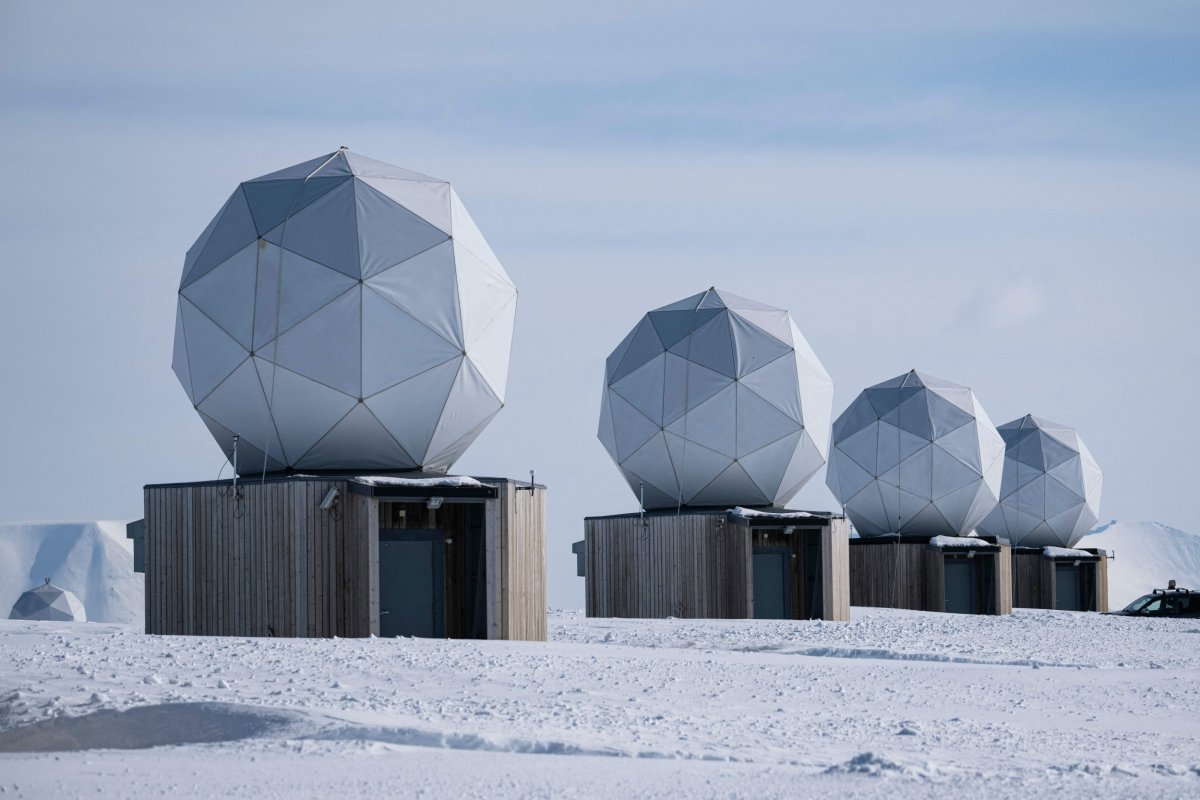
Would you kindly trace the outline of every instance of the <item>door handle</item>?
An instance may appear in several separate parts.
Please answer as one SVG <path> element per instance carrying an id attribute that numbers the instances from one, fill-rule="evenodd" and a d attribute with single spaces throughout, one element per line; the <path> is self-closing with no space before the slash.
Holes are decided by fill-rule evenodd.
<path id="1" fill-rule="evenodd" d="M 385 610 L 380 612 L 380 615 L 386 615 L 390 614 L 390 611 Z"/>

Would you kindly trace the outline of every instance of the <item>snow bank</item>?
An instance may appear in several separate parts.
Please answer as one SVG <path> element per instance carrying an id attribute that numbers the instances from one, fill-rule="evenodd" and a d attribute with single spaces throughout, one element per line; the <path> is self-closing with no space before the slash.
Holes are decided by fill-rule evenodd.
<path id="1" fill-rule="evenodd" d="M 1110 607 L 1119 608 L 1155 588 L 1165 588 L 1169 579 L 1176 579 L 1181 587 L 1200 588 L 1200 537 L 1159 523 L 1151 522 L 1130 522 L 1114 520 L 1093 530 L 1078 543 L 1079 547 L 1101 548 L 1115 554 L 1115 560 L 1109 561 L 1109 595 Z"/>
<path id="2" fill-rule="evenodd" d="M 450 476 L 431 478 L 408 478 L 388 476 L 362 476 L 354 478 L 357 482 L 375 486 L 393 486 L 431 488 L 479 488 L 485 485 L 474 478 L 465 476 Z"/>
<path id="3" fill-rule="evenodd" d="M 1092 558 L 1095 554 L 1076 548 L 1066 548 L 1051 546 L 1047 546 L 1043 548 L 1043 555 L 1048 558 Z"/>
<path id="4" fill-rule="evenodd" d="M 749 518 L 760 517 L 760 518 L 783 519 L 816 518 L 822 516 L 816 514 L 800 511 L 770 512 L 759 511 L 738 506 L 730 509 L 728 513 L 738 517 Z"/>
<path id="5" fill-rule="evenodd" d="M 945 548 L 982 548 L 993 547 L 994 545 L 982 539 L 971 537 L 935 536 L 929 541 L 930 545 Z"/>
<path id="6" fill-rule="evenodd" d="M 6 618 L 13 605 L 22 593 L 50 578 L 52 583 L 75 594 L 83 604 L 90 621 L 141 624 L 144 611 L 144 581 L 142 575 L 133 571 L 133 542 L 126 538 L 124 522 L 102 521 L 69 523 L 0 523 L 0 618 Z"/>

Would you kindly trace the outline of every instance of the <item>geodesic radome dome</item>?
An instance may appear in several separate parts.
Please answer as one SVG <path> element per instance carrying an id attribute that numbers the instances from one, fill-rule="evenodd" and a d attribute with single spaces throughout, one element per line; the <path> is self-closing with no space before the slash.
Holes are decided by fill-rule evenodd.
<path id="1" fill-rule="evenodd" d="M 1008 538 L 1013 546 L 1046 546 L 1073 547 L 1098 521 L 1103 475 L 1096 461 L 1074 429 L 1029 414 L 997 428 L 1006 445 L 999 505 L 978 525 L 981 532 Z"/>
<path id="2" fill-rule="evenodd" d="M 22 593 L 12 608 L 8 618 L 15 620 L 25 620 L 87 622 L 84 606 L 72 592 L 53 585 L 47 577 L 45 583 Z"/>
<path id="3" fill-rule="evenodd" d="M 646 507 L 785 504 L 825 462 L 832 410 L 833 382 L 787 312 L 715 288 L 647 313 L 608 358 L 598 436 L 636 494 L 643 490 Z"/>
<path id="4" fill-rule="evenodd" d="M 960 536 L 969 533 L 995 506 L 1000 495 L 1005 444 L 970 389 L 914 370 L 864 390 L 834 423 L 827 484 L 863 537 L 893 533 Z"/>
<path id="5" fill-rule="evenodd" d="M 504 404 L 517 291 L 450 184 L 343 150 L 242 183 L 187 253 L 178 298 L 173 368 L 200 416 L 228 457 L 238 435 L 238 472 L 288 469 L 448 469 Z"/>

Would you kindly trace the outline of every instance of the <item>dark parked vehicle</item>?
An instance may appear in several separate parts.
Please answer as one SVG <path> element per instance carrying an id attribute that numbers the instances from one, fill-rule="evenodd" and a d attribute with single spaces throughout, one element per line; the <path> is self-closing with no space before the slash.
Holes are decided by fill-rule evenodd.
<path id="1" fill-rule="evenodd" d="M 1108 612 L 1113 615 L 1132 616 L 1167 617 L 1200 618 L 1200 592 L 1176 587 L 1172 580 L 1167 589 L 1156 589 L 1151 593 L 1140 597 L 1121 610 Z"/>

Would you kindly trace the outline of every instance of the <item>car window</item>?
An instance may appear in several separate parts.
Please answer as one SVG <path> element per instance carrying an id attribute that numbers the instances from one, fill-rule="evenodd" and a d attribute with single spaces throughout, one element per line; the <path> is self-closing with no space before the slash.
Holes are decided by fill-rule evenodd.
<path id="1" fill-rule="evenodd" d="M 1131 613 L 1140 611 L 1146 603 L 1152 599 L 1152 595 L 1143 595 L 1126 606 L 1124 610 Z"/>
<path id="2" fill-rule="evenodd" d="M 1200 597 L 1192 595 L 1175 597 L 1175 605 L 1177 612 L 1180 616 L 1191 617 L 1195 617 L 1200 616 Z"/>
<path id="3" fill-rule="evenodd" d="M 1140 613 L 1149 613 L 1153 614 L 1158 613 L 1162 613 L 1163 601 L 1163 597 L 1157 597 L 1140 609 Z"/>

